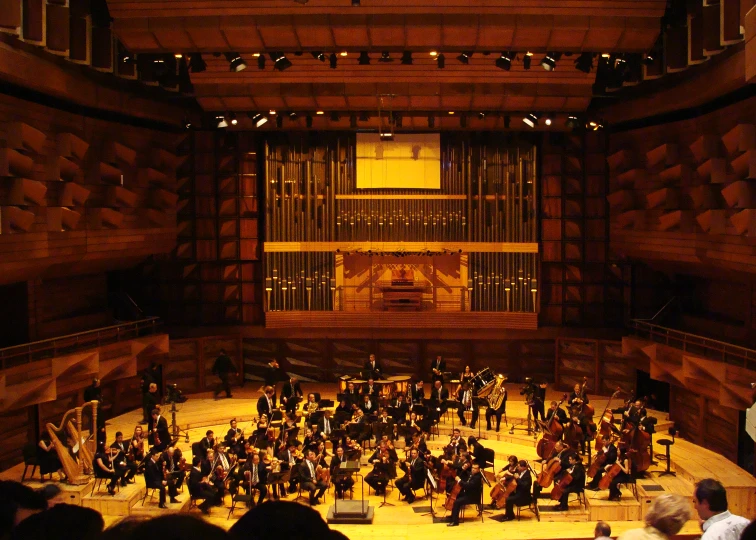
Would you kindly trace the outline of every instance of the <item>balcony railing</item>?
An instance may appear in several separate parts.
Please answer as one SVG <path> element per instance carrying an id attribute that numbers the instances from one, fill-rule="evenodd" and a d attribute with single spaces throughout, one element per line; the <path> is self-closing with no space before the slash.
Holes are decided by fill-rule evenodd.
<path id="1" fill-rule="evenodd" d="M 156 333 L 156 328 L 162 325 L 162 321 L 157 316 L 73 334 L 0 349 L 0 367 L 4 369 L 35 361 L 67 354 L 86 349 L 94 348 L 113 343 Z"/>
<path id="2" fill-rule="evenodd" d="M 691 354 L 756 371 L 756 350 L 685 332 L 657 325 L 645 320 L 630 320 L 629 325 L 639 337 L 643 337 L 652 341 L 680 349 Z"/>

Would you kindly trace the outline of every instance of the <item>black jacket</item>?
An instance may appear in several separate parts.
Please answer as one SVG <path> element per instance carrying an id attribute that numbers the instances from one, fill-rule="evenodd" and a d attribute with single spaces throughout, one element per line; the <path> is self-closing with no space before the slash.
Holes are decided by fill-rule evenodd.
<path id="1" fill-rule="evenodd" d="M 444 401 L 449 399 L 449 393 L 448 389 L 442 387 L 440 392 L 434 387 L 431 391 L 430 397 L 431 401 L 435 402 L 439 401 L 439 392 L 440 394 L 440 401 Z"/>
<path id="2" fill-rule="evenodd" d="M 545 423 L 548 424 L 551 420 L 552 416 L 555 414 L 560 424 L 564 424 L 567 420 L 567 415 L 565 411 L 560 407 L 559 407 L 554 411 L 550 409 L 546 412 L 546 418 Z"/>
<path id="3" fill-rule="evenodd" d="M 219 374 L 236 373 L 237 371 L 236 367 L 230 358 L 226 354 L 222 354 L 218 356 L 213 365 L 212 372 L 214 374 Z"/>
<path id="4" fill-rule="evenodd" d="M 426 465 L 422 457 L 418 457 L 415 461 L 414 464 L 409 460 L 402 464 L 401 468 L 406 471 L 411 471 L 411 486 L 415 489 L 425 484 L 426 476 Z"/>
<path id="5" fill-rule="evenodd" d="M 472 474 L 468 480 L 461 480 L 460 483 L 464 496 L 471 500 L 479 500 L 482 492 L 482 474 L 478 473 L 479 474 Z"/>
<path id="6" fill-rule="evenodd" d="M 420 403 L 425 396 L 424 387 L 419 389 L 417 387 L 414 383 L 411 388 L 411 394 L 413 403 Z"/>
<path id="7" fill-rule="evenodd" d="M 435 358 L 431 363 L 431 372 L 432 376 L 431 376 L 433 380 L 442 379 L 442 375 L 446 370 L 446 361 L 442 359 L 438 362 Z M 442 373 L 440 374 L 436 374 L 432 369 L 436 369 Z"/>
<path id="8" fill-rule="evenodd" d="M 145 477 L 146 486 L 152 488 L 158 488 L 162 486 L 163 477 L 162 464 L 158 461 L 156 462 L 151 458 L 147 460 L 144 473 Z"/>
<path id="9" fill-rule="evenodd" d="M 533 480 L 530 470 L 526 470 L 528 471 L 523 472 L 520 477 L 517 481 L 517 486 L 515 491 L 515 495 L 519 498 L 529 500 L 531 496 L 531 491 Z"/>
<path id="10" fill-rule="evenodd" d="M 364 365 L 364 371 L 371 373 L 374 375 L 382 375 L 383 371 L 380 361 L 376 359 L 374 368 L 369 360 L 367 360 Z"/>
<path id="11" fill-rule="evenodd" d="M 263 414 L 267 415 L 269 422 L 272 412 L 268 404 L 267 396 L 263 395 L 258 399 L 257 406 L 258 416 L 262 416 Z"/>
<path id="12" fill-rule="evenodd" d="M 572 486 L 582 487 L 585 486 L 585 482 L 586 476 L 584 467 L 581 463 L 577 463 L 574 467 L 567 468 L 567 472 L 572 476 L 572 480 L 569 485 Z"/>
<path id="13" fill-rule="evenodd" d="M 160 416 L 157 420 L 157 424 L 153 428 L 158 434 L 161 444 L 171 444 L 171 438 L 166 417 Z"/>
<path id="14" fill-rule="evenodd" d="M 299 382 L 293 385 L 290 381 L 284 384 L 281 393 L 281 398 L 290 398 L 294 396 L 298 397 L 302 397 L 303 393 Z"/>

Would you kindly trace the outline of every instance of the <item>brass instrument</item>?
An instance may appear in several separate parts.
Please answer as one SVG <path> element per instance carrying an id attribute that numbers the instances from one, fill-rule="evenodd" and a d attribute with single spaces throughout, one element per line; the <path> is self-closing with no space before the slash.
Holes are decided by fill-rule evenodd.
<path id="1" fill-rule="evenodd" d="M 305 415 L 309 416 L 311 415 L 318 410 L 319 406 L 320 405 L 316 402 L 307 402 L 305 406 Z"/>
<path id="2" fill-rule="evenodd" d="M 500 374 L 496 376 L 496 378 L 494 387 L 491 392 L 486 398 L 491 409 L 497 410 L 500 408 L 507 394 L 504 385 L 508 377 Z"/>

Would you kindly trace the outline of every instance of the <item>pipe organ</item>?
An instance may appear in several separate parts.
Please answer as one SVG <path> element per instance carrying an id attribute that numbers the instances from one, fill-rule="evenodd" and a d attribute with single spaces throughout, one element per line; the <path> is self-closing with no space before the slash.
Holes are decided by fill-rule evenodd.
<path id="1" fill-rule="evenodd" d="M 535 143 L 525 137 L 513 138 L 504 134 L 441 135 L 441 190 L 413 189 L 357 189 L 356 184 L 356 143 L 354 134 L 327 134 L 270 136 L 264 148 L 265 216 L 265 285 L 266 311 L 388 311 L 398 309 L 425 311 L 493 311 L 536 312 L 538 303 L 537 190 L 537 155 Z M 412 298 L 412 304 L 400 305 L 403 297 Z M 415 294 L 400 294 L 411 287 Z"/>

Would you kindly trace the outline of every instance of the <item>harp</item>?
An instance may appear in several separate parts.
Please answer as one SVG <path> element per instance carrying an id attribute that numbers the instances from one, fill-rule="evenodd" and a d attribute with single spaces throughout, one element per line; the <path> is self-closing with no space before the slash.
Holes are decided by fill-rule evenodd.
<path id="1" fill-rule="evenodd" d="M 82 412 L 85 406 L 91 407 L 93 429 L 90 430 L 90 434 L 96 434 L 97 400 L 67 411 L 63 416 L 59 426 L 52 423 L 47 423 L 46 427 L 67 477 L 67 482 L 76 485 L 87 484 L 90 480 L 88 475 L 92 470 L 92 461 L 93 453 L 90 442 L 87 437 L 82 436 Z"/>

